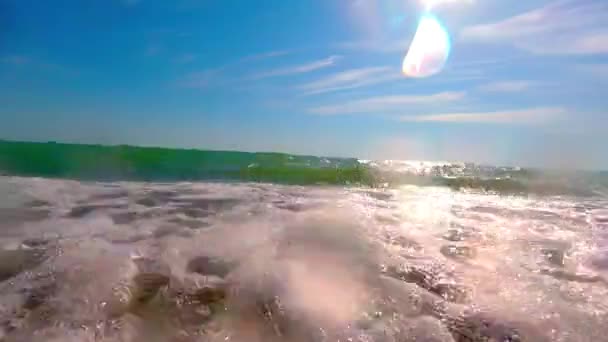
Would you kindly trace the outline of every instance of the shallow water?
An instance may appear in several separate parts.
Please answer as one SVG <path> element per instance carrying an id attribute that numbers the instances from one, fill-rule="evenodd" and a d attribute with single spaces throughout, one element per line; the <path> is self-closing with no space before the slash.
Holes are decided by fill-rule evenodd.
<path id="1" fill-rule="evenodd" d="M 358 188 L 210 183 L 94 183 L 36 178 L 0 177 L 0 335 L 3 341 L 491 341 L 601 341 L 608 331 L 608 200 L 600 198 L 514 197 L 452 191 L 445 188 L 409 186 L 380 190 Z"/>

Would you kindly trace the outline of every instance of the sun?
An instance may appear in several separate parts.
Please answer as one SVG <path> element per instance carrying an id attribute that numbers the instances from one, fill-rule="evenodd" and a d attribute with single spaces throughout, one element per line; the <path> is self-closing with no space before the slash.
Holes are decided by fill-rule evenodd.
<path id="1" fill-rule="evenodd" d="M 403 61 L 402 70 L 403 74 L 409 77 L 419 78 L 431 76 L 440 72 L 443 68 L 448 58 L 450 51 L 450 41 L 448 33 L 436 17 L 426 13 L 421 19 L 411 44 Z"/>

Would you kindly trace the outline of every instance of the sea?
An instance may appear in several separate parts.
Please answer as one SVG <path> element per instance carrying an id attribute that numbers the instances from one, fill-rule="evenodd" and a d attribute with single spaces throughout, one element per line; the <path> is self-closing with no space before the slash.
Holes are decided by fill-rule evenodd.
<path id="1" fill-rule="evenodd" d="M 470 163 L 344 159 L 271 153 L 256 153 L 0 141 L 0 341 L 233 341 L 244 342 L 289 341 L 397 342 L 410 341 L 607 341 L 608 332 L 608 174 L 599 172 L 546 170 L 478 165 Z"/>

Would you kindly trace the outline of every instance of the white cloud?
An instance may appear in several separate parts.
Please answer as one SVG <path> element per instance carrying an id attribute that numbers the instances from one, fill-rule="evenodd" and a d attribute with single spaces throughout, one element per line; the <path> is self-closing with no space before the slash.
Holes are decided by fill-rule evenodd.
<path id="1" fill-rule="evenodd" d="M 186 75 L 178 82 L 179 86 L 187 88 L 205 88 L 211 85 L 225 84 L 236 80 L 236 78 L 227 76 L 228 72 L 239 66 L 253 64 L 258 61 L 273 58 L 290 54 L 290 51 L 284 50 L 275 50 L 256 54 L 243 57 L 231 62 L 226 63 L 220 66 L 194 72 L 192 72 Z M 198 56 L 186 54 L 179 57 L 174 62 L 189 62 L 194 60 Z"/>
<path id="2" fill-rule="evenodd" d="M 497 22 L 466 27 L 461 32 L 461 37 L 466 40 L 493 43 L 506 43 L 535 54 L 548 55 L 604 54 L 608 52 L 608 29 L 605 24 L 608 20 L 608 3 L 599 0 L 587 1 L 562 0 L 553 2 L 543 7 L 510 17 Z"/>
<path id="3" fill-rule="evenodd" d="M 510 81 L 502 81 L 485 84 L 478 86 L 477 89 L 484 92 L 501 92 L 505 93 L 518 92 L 526 90 L 530 88 L 535 83 L 531 81 L 521 80 L 512 80 Z"/>
<path id="4" fill-rule="evenodd" d="M 368 67 L 364 68 L 352 69 L 332 74 L 315 81 L 299 86 L 298 89 L 304 91 L 306 95 L 325 93 L 357 88 L 396 80 L 404 78 L 400 72 L 400 70 L 388 67 Z"/>
<path id="5" fill-rule="evenodd" d="M 399 121 L 414 122 L 433 122 L 456 123 L 476 123 L 499 124 L 542 124 L 557 119 L 566 113 L 566 109 L 559 107 L 538 107 L 532 108 L 513 110 L 485 112 L 446 113 L 440 114 L 417 116 L 402 116 Z"/>
<path id="6" fill-rule="evenodd" d="M 337 49 L 338 48 L 349 50 L 362 50 L 375 52 L 380 53 L 389 53 L 400 52 L 404 54 L 406 53 L 408 48 L 411 41 L 410 38 L 406 40 L 367 40 L 357 41 L 343 42 L 336 45 Z"/>
<path id="7" fill-rule="evenodd" d="M 404 105 L 411 105 L 434 104 L 446 102 L 455 102 L 463 99 L 467 95 L 463 92 L 444 92 L 428 95 L 405 95 L 383 96 L 374 97 L 331 105 L 316 107 L 309 110 L 310 113 L 321 115 L 333 115 L 357 113 L 366 113 L 383 114 L 383 112 L 394 111 L 401 108 Z"/>
<path id="8" fill-rule="evenodd" d="M 333 55 L 327 58 L 315 61 L 310 62 L 305 64 L 275 69 L 259 73 L 252 76 L 253 79 L 267 78 L 270 77 L 284 76 L 307 73 L 329 67 L 335 65 L 337 61 L 342 57 Z"/>

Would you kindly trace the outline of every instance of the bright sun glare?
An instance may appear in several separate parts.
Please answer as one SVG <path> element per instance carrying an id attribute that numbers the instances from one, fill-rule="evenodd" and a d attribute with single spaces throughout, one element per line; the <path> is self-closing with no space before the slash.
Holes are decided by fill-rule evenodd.
<path id="1" fill-rule="evenodd" d="M 441 71 L 445 64 L 449 55 L 450 49 L 450 41 L 449 36 L 446 30 L 435 16 L 427 13 L 422 16 L 413 40 L 404 59 L 402 67 L 402 71 L 406 76 L 419 78 L 431 76 Z"/>

